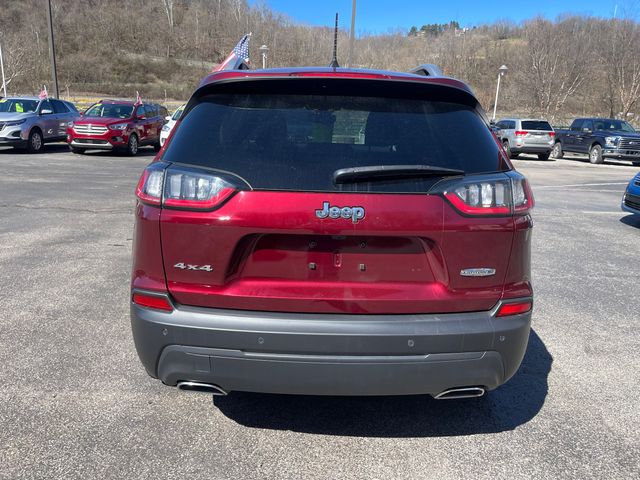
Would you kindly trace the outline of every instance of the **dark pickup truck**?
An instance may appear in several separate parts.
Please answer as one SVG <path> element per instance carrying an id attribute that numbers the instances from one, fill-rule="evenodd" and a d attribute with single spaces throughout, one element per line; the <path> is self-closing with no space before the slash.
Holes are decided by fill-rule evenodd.
<path id="1" fill-rule="evenodd" d="M 551 156 L 558 159 L 563 157 L 563 153 L 579 153 L 588 154 L 590 162 L 596 164 L 602 163 L 608 158 L 632 161 L 636 165 L 640 165 L 640 133 L 636 132 L 630 124 L 624 121 L 616 119 L 588 118 L 580 118 L 574 120 L 569 130 L 556 130 L 555 141 Z"/>

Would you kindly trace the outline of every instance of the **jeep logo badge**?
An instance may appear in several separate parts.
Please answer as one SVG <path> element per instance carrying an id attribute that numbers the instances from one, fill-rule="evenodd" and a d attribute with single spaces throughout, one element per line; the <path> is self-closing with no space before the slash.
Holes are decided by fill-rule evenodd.
<path id="1" fill-rule="evenodd" d="M 341 218 L 346 219 L 350 219 L 354 224 L 365 217 L 365 210 L 363 207 L 357 206 L 350 207 L 346 206 L 345 207 L 331 206 L 329 202 L 323 202 L 323 208 L 320 210 L 315 210 L 316 217 L 323 219 L 327 218 L 336 219 Z"/>

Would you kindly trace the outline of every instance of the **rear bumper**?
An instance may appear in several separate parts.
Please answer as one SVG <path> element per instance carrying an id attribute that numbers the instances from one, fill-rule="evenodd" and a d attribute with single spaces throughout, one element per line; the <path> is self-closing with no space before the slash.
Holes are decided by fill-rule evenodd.
<path id="1" fill-rule="evenodd" d="M 552 149 L 552 145 L 523 145 L 514 147 L 510 150 L 514 153 L 550 153 Z"/>
<path id="2" fill-rule="evenodd" d="M 457 314 L 403 315 L 365 315 L 303 314 L 222 310 L 180 306 L 170 313 L 149 309 L 131 303 L 131 318 L 134 340 L 139 357 L 149 374 L 169 385 L 182 381 L 213 383 L 228 391 L 324 395 L 383 395 L 436 394 L 453 387 L 481 386 L 491 390 L 507 381 L 519 367 L 525 352 L 529 336 L 531 313 L 499 318 L 494 317 L 495 311 Z"/>

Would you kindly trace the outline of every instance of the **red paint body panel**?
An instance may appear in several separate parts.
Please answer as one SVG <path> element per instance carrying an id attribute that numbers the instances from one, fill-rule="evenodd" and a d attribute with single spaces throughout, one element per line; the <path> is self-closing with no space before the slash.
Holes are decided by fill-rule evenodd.
<path id="1" fill-rule="evenodd" d="M 197 212 L 163 209 L 161 216 L 164 261 L 169 291 L 179 303 L 209 307 L 296 312 L 415 313 L 477 311 L 490 309 L 500 298 L 513 236 L 513 218 L 467 218 L 458 215 L 440 196 L 277 192 L 239 192 L 221 208 L 213 212 Z M 351 205 L 355 201 L 367 211 L 367 216 L 355 224 L 349 219 L 318 219 L 315 214 L 325 200 L 334 205 Z M 459 277 L 460 269 L 487 266 L 498 268 L 495 276 L 483 278 Z M 173 267 L 178 263 L 213 266 L 213 272 L 185 270 Z"/>
<path id="2" fill-rule="evenodd" d="M 160 208 L 146 205 L 138 202 L 136 206 L 136 220 L 133 238 L 133 252 L 132 279 L 131 283 L 132 289 L 138 289 L 162 292 L 166 292 L 166 283 L 162 259 L 162 253 L 160 239 Z"/>

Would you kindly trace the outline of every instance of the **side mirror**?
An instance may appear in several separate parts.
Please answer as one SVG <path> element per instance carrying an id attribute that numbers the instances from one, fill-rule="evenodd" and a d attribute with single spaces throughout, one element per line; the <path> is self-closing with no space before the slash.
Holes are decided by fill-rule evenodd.
<path id="1" fill-rule="evenodd" d="M 43 109 L 40 111 L 40 115 L 46 115 L 51 114 L 54 112 L 50 109 Z"/>
<path id="2" fill-rule="evenodd" d="M 586 127 L 581 130 L 585 133 L 591 133 L 592 131 L 592 130 Z"/>
<path id="3" fill-rule="evenodd" d="M 493 119 L 491 119 L 490 122 L 490 126 L 492 126 L 492 127 L 496 125 L 496 121 Z"/>

